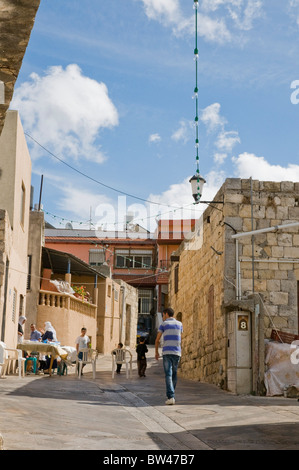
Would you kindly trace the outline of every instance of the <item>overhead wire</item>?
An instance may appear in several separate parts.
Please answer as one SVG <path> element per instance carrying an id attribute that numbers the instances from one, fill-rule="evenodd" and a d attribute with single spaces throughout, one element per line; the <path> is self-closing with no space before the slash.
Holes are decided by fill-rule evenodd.
<path id="1" fill-rule="evenodd" d="M 106 188 L 116 192 L 141 201 L 156 205 L 176 208 L 175 206 L 171 206 L 168 204 L 163 203 L 146 199 L 140 197 L 115 188 L 104 183 L 100 181 L 85 173 L 71 165 L 61 158 L 56 155 L 40 143 L 33 137 L 29 133 L 24 132 L 25 135 L 31 139 L 44 150 L 48 153 L 54 158 L 66 166 L 79 174 L 96 183 Z"/>

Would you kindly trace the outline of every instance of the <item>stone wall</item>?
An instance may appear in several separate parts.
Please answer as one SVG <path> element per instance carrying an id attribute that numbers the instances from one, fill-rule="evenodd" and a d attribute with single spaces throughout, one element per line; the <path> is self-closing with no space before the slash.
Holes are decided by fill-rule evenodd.
<path id="1" fill-rule="evenodd" d="M 1 52 L 0 59 L 0 81 L 4 83 L 5 103 L 0 102 L 0 136 L 3 128 L 6 113 L 13 95 L 14 88 L 20 69 L 34 23 L 35 17 L 40 4 L 40 0 L 8 0 L 1 0 L 1 24 L 0 47 Z"/>
<path id="2" fill-rule="evenodd" d="M 223 212 L 209 208 L 201 219 L 197 222 L 193 238 L 184 242 L 175 254 L 180 256 L 180 261 L 172 265 L 170 276 L 170 304 L 183 323 L 184 330 L 182 344 L 182 356 L 180 368 L 181 374 L 187 378 L 211 382 L 222 380 L 221 371 L 226 368 L 225 337 L 225 319 L 220 308 L 223 302 L 224 290 L 223 278 L 224 266 L 224 239 Z"/>
<path id="3" fill-rule="evenodd" d="M 294 333 L 298 332 L 298 303 L 299 257 L 299 226 L 276 230 L 255 235 L 253 241 L 251 235 L 239 239 L 239 255 L 241 271 L 241 298 L 237 300 L 236 281 L 236 240 L 231 236 L 240 233 L 299 222 L 299 183 L 283 182 L 267 182 L 236 179 L 227 179 L 215 197 L 217 201 L 225 200 L 223 205 L 214 205 L 218 208 L 208 207 L 199 221 L 191 238 L 183 242 L 175 254 L 179 256 L 179 262 L 171 265 L 169 286 L 170 304 L 182 319 L 184 328 L 182 343 L 182 356 L 180 372 L 184 377 L 213 383 L 226 388 L 227 346 L 226 313 L 231 310 L 246 309 L 246 299 L 254 294 L 263 307 L 265 324 L 260 327 L 269 339 L 273 327 Z M 254 252 L 254 265 L 251 259 Z"/>
<path id="4" fill-rule="evenodd" d="M 239 253 L 241 273 L 241 290 L 243 298 L 254 292 L 261 296 L 265 309 L 265 328 L 266 337 L 270 337 L 273 327 L 292 333 L 298 333 L 297 282 L 299 278 L 299 226 L 293 226 L 254 235 L 253 242 L 251 236 L 239 238 Z M 226 191 L 230 191 L 225 197 L 225 216 L 238 230 L 243 232 L 268 228 L 278 226 L 299 223 L 299 183 L 287 182 L 269 182 L 244 180 L 226 180 Z M 226 273 L 235 269 L 234 262 L 227 259 L 226 268 Z M 230 252 L 235 245 L 235 241 L 228 241 L 227 245 Z M 251 186 L 252 188 L 252 206 L 251 203 Z M 250 217 L 253 210 L 253 218 Z M 254 266 L 252 260 L 253 253 Z"/>

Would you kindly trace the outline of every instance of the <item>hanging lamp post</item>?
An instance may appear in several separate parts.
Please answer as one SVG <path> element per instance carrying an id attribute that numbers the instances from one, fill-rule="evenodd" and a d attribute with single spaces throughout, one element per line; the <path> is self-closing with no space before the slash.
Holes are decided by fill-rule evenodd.
<path id="1" fill-rule="evenodd" d="M 202 195 L 203 190 L 203 186 L 206 181 L 200 174 L 199 165 L 199 132 L 198 125 L 199 121 L 198 104 L 198 60 L 199 56 L 198 45 L 198 0 L 194 0 L 195 20 L 195 44 L 194 55 L 196 75 L 196 80 L 194 92 L 196 107 L 195 125 L 196 133 L 195 145 L 196 149 L 196 174 L 188 181 L 191 183 L 192 193 L 195 203 L 199 203 Z"/>

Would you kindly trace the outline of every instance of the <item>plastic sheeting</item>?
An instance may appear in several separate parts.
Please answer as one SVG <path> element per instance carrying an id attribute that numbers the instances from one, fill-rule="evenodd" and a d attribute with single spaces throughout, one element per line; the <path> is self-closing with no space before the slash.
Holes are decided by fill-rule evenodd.
<path id="1" fill-rule="evenodd" d="M 299 391 L 299 341 L 295 341 L 291 344 L 281 343 L 275 341 L 265 340 L 265 384 L 267 392 L 266 395 L 269 396 L 283 395 L 285 390 L 292 386 L 297 388 Z"/>
<path id="2" fill-rule="evenodd" d="M 50 284 L 51 283 L 56 287 L 57 291 L 61 293 L 65 293 L 74 294 L 74 291 L 68 282 L 60 280 L 50 280 Z"/>

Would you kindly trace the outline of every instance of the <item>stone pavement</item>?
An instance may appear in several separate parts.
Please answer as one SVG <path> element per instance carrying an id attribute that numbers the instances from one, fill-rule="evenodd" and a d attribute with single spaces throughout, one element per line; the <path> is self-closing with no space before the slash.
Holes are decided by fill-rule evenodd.
<path id="1" fill-rule="evenodd" d="M 127 379 L 124 370 L 112 380 L 111 367 L 111 356 L 98 356 L 96 380 L 92 380 L 92 372 L 88 364 L 80 381 L 71 370 L 67 376 L 41 376 L 27 375 L 24 379 L 13 376 L 0 380 L 0 434 L 2 434 L 4 450 L 100 450 L 123 451 L 174 451 L 187 452 L 201 450 L 299 450 L 299 404 L 297 399 L 274 397 L 237 396 L 211 385 L 179 378 L 176 394 L 176 405 L 165 406 L 165 386 L 162 362 L 154 360 L 154 346 L 149 346 L 147 377 L 139 379 L 134 352 L 133 378 Z"/>

